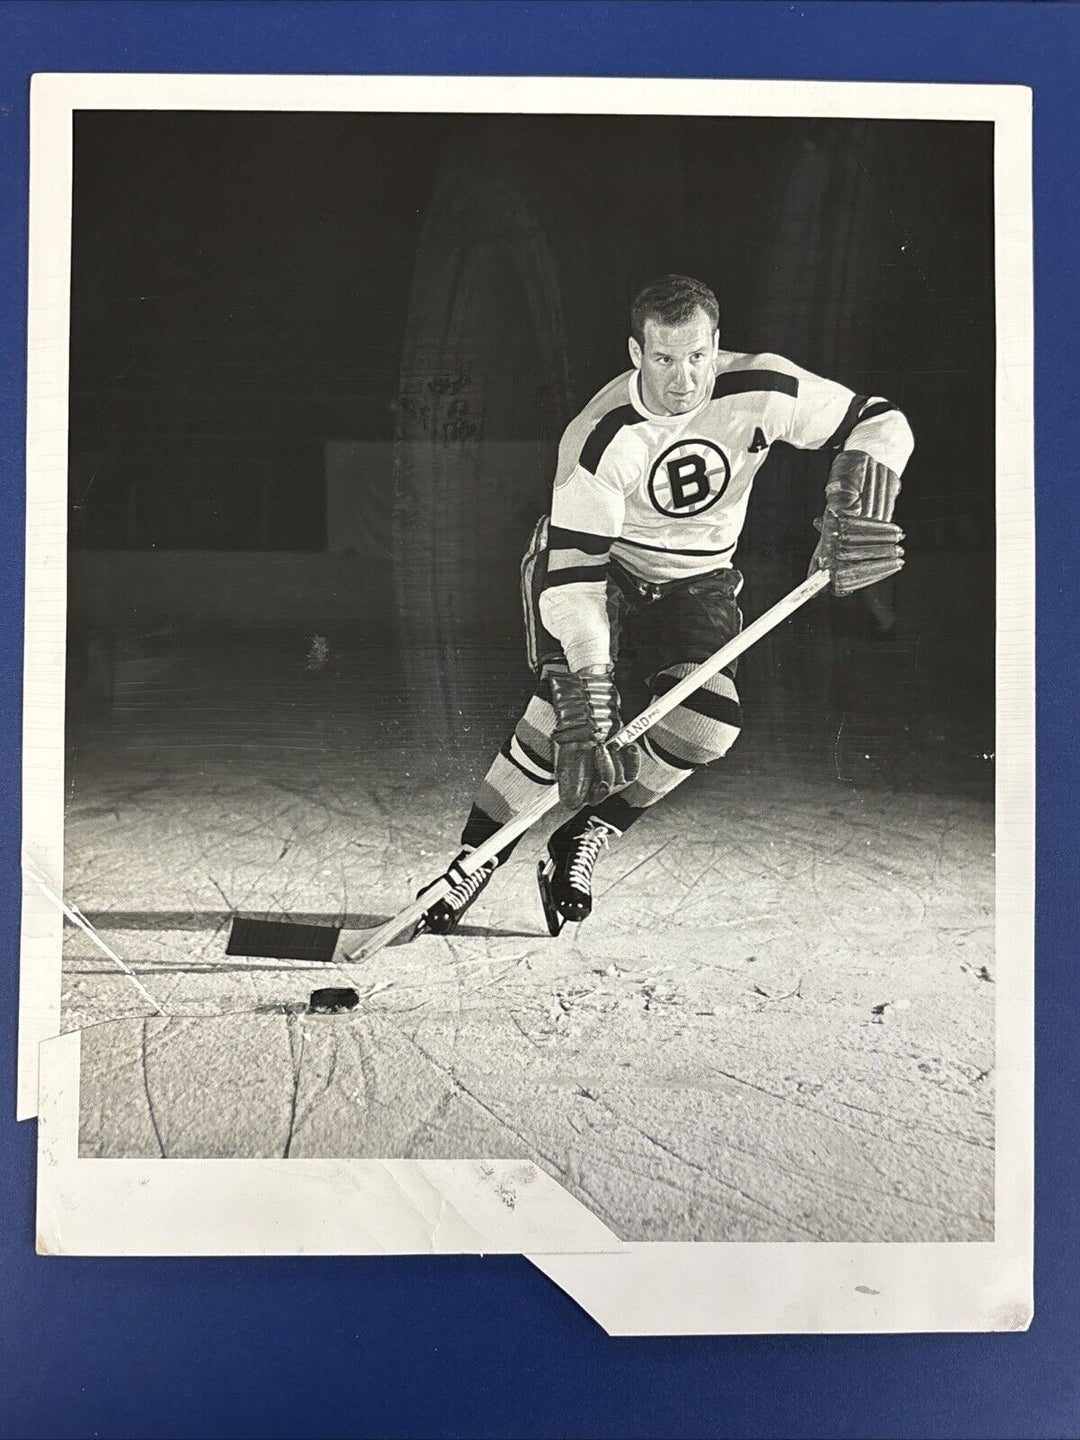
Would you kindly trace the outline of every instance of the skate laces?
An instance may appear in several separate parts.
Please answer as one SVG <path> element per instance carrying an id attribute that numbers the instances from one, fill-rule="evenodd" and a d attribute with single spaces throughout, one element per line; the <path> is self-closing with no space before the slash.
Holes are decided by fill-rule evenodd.
<path id="1" fill-rule="evenodd" d="M 445 898 L 445 902 L 453 908 L 460 908 L 470 903 L 494 872 L 498 862 L 493 860 L 484 864 L 474 871 L 468 873 L 461 870 L 459 862 L 455 862 L 448 873 L 452 876 L 456 876 L 456 882 Z"/>
<path id="2" fill-rule="evenodd" d="M 592 872 L 601 851 L 607 847 L 611 832 L 602 822 L 594 823 L 590 822 L 589 826 L 574 842 L 567 869 L 567 881 L 574 888 L 590 893 Z"/>

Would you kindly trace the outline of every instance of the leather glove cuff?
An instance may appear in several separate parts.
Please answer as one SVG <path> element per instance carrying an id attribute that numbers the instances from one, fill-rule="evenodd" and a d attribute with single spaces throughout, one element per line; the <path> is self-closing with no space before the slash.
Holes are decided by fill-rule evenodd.
<path id="1" fill-rule="evenodd" d="M 888 466 L 876 461 L 863 451 L 841 451 L 833 460 L 825 489 L 827 509 L 868 519 L 891 521 L 901 486 L 899 478 Z"/>
<path id="2" fill-rule="evenodd" d="M 576 672 L 554 667 L 546 670 L 556 718 L 555 738 L 558 743 L 605 743 L 619 728 L 619 699 L 614 682 L 614 666 L 588 666 Z"/>

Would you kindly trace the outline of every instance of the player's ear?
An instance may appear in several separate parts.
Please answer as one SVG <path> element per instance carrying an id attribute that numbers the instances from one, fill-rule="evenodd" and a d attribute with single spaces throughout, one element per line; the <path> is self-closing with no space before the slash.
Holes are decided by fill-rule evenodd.
<path id="1" fill-rule="evenodd" d="M 642 364 L 643 357 L 643 353 L 640 346 L 632 335 L 628 340 L 628 348 L 631 361 L 635 368 L 640 369 Z"/>

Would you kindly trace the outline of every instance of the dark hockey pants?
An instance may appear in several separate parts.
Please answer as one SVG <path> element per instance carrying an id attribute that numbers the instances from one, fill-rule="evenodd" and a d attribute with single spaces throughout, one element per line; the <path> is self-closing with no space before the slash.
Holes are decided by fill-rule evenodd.
<path id="1" fill-rule="evenodd" d="M 660 587 L 639 582 L 614 560 L 609 562 L 608 609 L 613 658 L 621 659 L 633 677 L 643 677 L 650 698 L 660 695 L 739 632 L 742 620 L 736 600 L 743 578 L 731 567 Z M 622 833 L 648 809 L 696 770 L 725 755 L 738 736 L 742 721 L 733 665 L 720 672 L 650 729 L 638 742 L 643 752 L 641 771 L 635 783 L 580 813 L 595 816 Z M 479 786 L 462 837 L 462 845 L 475 848 L 554 783 L 554 714 L 546 683 L 541 679 L 523 714 Z M 556 641 L 543 630 L 537 603 L 543 569 L 530 552 L 523 563 L 523 597 L 531 663 L 536 668 L 562 657 Z"/>

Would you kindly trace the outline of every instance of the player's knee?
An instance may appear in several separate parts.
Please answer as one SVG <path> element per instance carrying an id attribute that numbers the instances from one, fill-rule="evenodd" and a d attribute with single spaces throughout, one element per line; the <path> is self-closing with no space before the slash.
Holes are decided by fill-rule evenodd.
<path id="1" fill-rule="evenodd" d="M 691 770 L 703 768 L 726 755 L 740 733 L 739 726 L 726 722 L 719 722 L 699 715 L 682 707 L 677 707 L 650 731 L 650 747 L 668 764 Z"/>
<path id="2" fill-rule="evenodd" d="M 668 714 L 653 730 L 655 740 L 675 762 L 694 768 L 701 768 L 726 755 L 742 729 L 742 713 L 734 683 L 730 676 L 722 673 L 713 677 Z M 681 676 L 681 672 L 691 667 L 678 666 L 670 668 L 653 679 L 656 693 L 665 693 Z"/>
<path id="3" fill-rule="evenodd" d="M 724 724 L 721 733 L 713 734 L 709 739 L 706 746 L 711 754 L 705 764 L 711 764 L 724 758 L 732 748 L 741 733 L 741 727 L 732 725 Z"/>
<path id="4" fill-rule="evenodd" d="M 705 764 L 711 764 L 724 758 L 738 739 L 741 729 L 733 728 L 730 734 L 717 744 L 710 760 Z"/>

